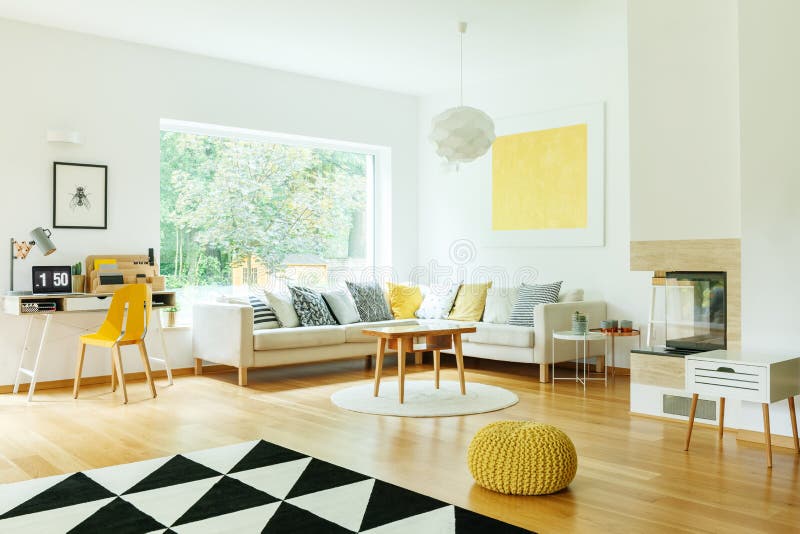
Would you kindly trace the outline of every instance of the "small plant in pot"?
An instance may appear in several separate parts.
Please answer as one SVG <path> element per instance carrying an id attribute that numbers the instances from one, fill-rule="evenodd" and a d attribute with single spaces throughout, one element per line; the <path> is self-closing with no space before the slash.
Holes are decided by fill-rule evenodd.
<path id="1" fill-rule="evenodd" d="M 576 311 L 572 316 L 572 332 L 576 333 L 585 334 L 588 330 L 588 324 L 586 316 L 578 311 Z"/>
<path id="2" fill-rule="evenodd" d="M 77 262 L 71 266 L 72 282 L 72 293 L 80 293 L 84 292 L 85 288 L 85 277 L 82 273 L 82 266 L 81 262 Z"/>
<path id="3" fill-rule="evenodd" d="M 168 327 L 172 327 L 176 326 L 176 317 L 177 313 L 180 309 L 178 305 L 174 306 L 171 306 L 161 309 L 161 313 L 165 316 L 166 320 L 164 326 Z"/>

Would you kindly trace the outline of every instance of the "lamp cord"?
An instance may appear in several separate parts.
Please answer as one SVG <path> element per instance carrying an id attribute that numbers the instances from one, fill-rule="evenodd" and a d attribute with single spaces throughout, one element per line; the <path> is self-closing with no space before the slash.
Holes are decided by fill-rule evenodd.
<path id="1" fill-rule="evenodd" d="M 459 106 L 463 106 L 463 41 L 464 33 L 460 31 L 460 102 Z"/>

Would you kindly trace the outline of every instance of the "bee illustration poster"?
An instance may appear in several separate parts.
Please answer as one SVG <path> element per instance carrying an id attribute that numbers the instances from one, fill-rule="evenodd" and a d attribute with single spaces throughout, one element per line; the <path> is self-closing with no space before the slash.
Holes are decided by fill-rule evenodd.
<path id="1" fill-rule="evenodd" d="M 103 165 L 54 162 L 54 168 L 53 227 L 61 228 L 107 229 L 107 179 L 108 167 Z"/>

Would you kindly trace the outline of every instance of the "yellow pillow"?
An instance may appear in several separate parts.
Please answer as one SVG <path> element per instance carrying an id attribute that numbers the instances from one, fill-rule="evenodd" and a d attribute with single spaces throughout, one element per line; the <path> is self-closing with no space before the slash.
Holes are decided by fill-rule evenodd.
<path id="1" fill-rule="evenodd" d="M 409 319 L 415 317 L 415 313 L 419 308 L 423 300 L 423 296 L 419 287 L 391 283 L 387 283 L 391 310 L 395 319 Z"/>
<path id="2" fill-rule="evenodd" d="M 493 283 L 491 281 L 483 284 L 463 284 L 459 290 L 453 308 L 447 319 L 466 321 L 479 321 L 483 314 L 486 303 L 487 292 Z"/>

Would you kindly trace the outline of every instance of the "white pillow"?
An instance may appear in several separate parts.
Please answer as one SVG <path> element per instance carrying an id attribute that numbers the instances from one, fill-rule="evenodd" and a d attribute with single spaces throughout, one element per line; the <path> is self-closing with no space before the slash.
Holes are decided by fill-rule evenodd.
<path id="1" fill-rule="evenodd" d="M 580 302 L 584 300 L 584 290 L 579 288 L 580 289 L 574 289 L 563 291 L 559 294 L 558 302 Z"/>
<path id="2" fill-rule="evenodd" d="M 519 287 L 505 287 L 492 285 L 487 292 L 486 304 L 483 317 L 483 322 L 501 324 L 507 324 L 511 311 L 518 297 Z"/>
<path id="3" fill-rule="evenodd" d="M 423 297 L 423 301 L 415 314 L 419 319 L 442 319 L 448 316 L 452 308 L 461 284 L 459 283 L 433 285 L 426 288 Z"/>
<path id="4" fill-rule="evenodd" d="M 269 304 L 275 313 L 282 327 L 296 327 L 300 326 L 300 321 L 294 308 L 291 295 L 287 293 L 272 292 L 264 290 L 265 296 Z"/>
<path id="5" fill-rule="evenodd" d="M 325 301 L 332 311 L 335 318 L 339 324 L 350 324 L 360 322 L 360 316 L 353 300 L 348 291 L 341 289 L 322 291 L 321 293 Z"/>

